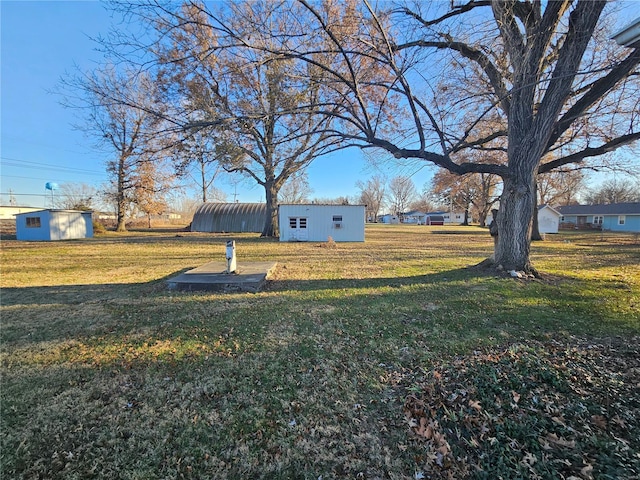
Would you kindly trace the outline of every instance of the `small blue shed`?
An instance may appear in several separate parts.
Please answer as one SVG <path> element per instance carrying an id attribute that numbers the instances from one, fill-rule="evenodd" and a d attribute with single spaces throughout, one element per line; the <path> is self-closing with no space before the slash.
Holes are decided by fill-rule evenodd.
<path id="1" fill-rule="evenodd" d="M 65 210 L 51 209 L 46 209 L 25 213 L 16 214 L 16 237 L 18 240 L 33 241 L 51 241 L 89 238 L 93 237 L 92 212 L 88 211 Z"/>

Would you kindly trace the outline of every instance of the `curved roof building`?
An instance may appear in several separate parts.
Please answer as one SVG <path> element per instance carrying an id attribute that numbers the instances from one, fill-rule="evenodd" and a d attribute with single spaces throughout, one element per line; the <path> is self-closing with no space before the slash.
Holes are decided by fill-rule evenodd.
<path id="1" fill-rule="evenodd" d="M 204 203 L 197 210 L 194 215 L 191 227 L 191 231 L 198 232 L 219 232 L 240 233 L 245 232 L 262 233 L 265 224 L 266 214 L 266 204 L 262 203 Z"/>

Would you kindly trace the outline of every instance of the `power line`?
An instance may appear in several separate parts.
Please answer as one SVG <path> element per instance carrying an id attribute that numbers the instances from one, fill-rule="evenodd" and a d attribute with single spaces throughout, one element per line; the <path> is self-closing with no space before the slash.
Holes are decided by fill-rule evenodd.
<path id="1" fill-rule="evenodd" d="M 50 195 L 51 194 L 39 193 L 25 193 L 5 192 L 0 192 L 0 195 L 19 196 L 36 196 L 49 197 Z M 61 196 L 68 196 L 65 194 L 58 194 Z"/>
<path id="2" fill-rule="evenodd" d="M 60 171 L 68 173 L 79 173 L 93 175 L 105 175 L 105 173 L 93 170 L 55 165 L 45 163 L 29 161 L 6 157 L 0 157 L 3 160 L 2 165 L 22 168 L 39 169 L 42 170 L 43 166 L 51 170 Z"/>
<path id="3" fill-rule="evenodd" d="M 49 177 L 45 178 L 41 177 L 21 176 L 9 175 L 0 174 L 1 178 L 15 178 L 33 180 L 37 180 L 50 181 L 53 180 Z"/>

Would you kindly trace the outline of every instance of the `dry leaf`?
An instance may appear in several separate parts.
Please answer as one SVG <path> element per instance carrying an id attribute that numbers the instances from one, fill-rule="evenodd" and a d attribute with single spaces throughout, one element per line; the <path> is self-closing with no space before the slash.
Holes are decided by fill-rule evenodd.
<path id="1" fill-rule="evenodd" d="M 522 463 L 528 466 L 530 466 L 534 465 L 537 461 L 537 457 L 528 451 L 523 458 Z"/>
<path id="2" fill-rule="evenodd" d="M 589 464 L 586 465 L 586 466 L 581 469 L 581 474 L 582 476 L 590 479 L 592 476 L 593 466 Z"/>
<path id="3" fill-rule="evenodd" d="M 601 415 L 592 415 L 591 417 L 591 421 L 598 427 L 602 429 L 606 429 L 607 427 L 607 421 L 605 417 Z"/>
<path id="4" fill-rule="evenodd" d="M 547 440 L 552 444 L 559 447 L 574 448 L 575 448 L 575 441 L 573 440 L 567 440 L 557 436 L 556 434 L 552 433 L 551 433 L 546 436 Z"/>
<path id="5" fill-rule="evenodd" d="M 512 393 L 514 403 L 518 403 L 521 397 L 521 395 L 514 391 L 510 392 Z"/>
<path id="6" fill-rule="evenodd" d="M 469 406 L 474 409 L 481 412 L 482 408 L 479 401 L 469 400 Z"/>

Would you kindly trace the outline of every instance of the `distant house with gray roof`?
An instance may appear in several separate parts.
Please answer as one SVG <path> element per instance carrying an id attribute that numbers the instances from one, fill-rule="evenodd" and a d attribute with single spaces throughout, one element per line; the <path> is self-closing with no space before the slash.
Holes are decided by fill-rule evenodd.
<path id="1" fill-rule="evenodd" d="M 611 231 L 628 232 L 640 232 L 640 202 L 632 203 L 621 203 L 590 205 L 576 205 L 562 206 L 557 209 L 561 215 L 561 225 L 566 228 L 586 229 L 591 228 Z"/>

